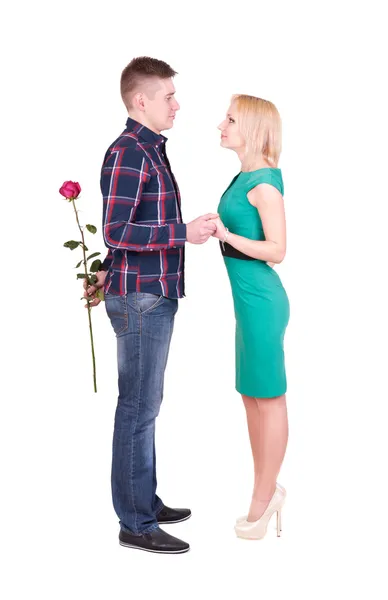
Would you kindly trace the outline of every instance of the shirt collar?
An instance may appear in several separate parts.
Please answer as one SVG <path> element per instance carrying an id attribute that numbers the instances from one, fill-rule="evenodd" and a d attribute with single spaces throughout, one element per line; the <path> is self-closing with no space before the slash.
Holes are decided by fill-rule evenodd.
<path id="1" fill-rule="evenodd" d="M 139 136 L 145 141 L 157 147 L 166 142 L 168 138 L 162 135 L 163 134 L 158 134 L 133 119 L 129 117 L 126 123 L 126 128 L 128 132 L 134 132 Z"/>

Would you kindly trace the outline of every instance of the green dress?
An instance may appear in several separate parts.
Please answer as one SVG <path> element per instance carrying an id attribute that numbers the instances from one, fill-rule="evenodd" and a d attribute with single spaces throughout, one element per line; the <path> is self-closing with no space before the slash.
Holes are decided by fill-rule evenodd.
<path id="1" fill-rule="evenodd" d="M 259 398 L 269 398 L 279 396 L 285 393 L 287 388 L 283 344 L 285 331 L 289 320 L 289 304 L 286 292 L 277 273 L 266 262 L 259 260 L 247 260 L 223 256 L 232 288 L 236 321 L 235 349 L 236 353 L 236 390 L 243 395 Z M 223 223 L 233 233 L 254 240 L 265 240 L 262 223 L 257 209 L 248 202 L 247 193 L 258 184 L 265 183 L 273 185 L 283 195 L 284 191 L 281 170 L 273 168 L 264 168 L 251 172 L 240 172 L 232 181 L 220 200 L 218 212 Z"/>

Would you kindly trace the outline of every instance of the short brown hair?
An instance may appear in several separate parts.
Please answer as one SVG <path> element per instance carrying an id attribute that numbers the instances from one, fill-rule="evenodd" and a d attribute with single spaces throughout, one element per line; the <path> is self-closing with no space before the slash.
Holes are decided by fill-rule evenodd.
<path id="1" fill-rule="evenodd" d="M 165 62 L 154 58 L 146 57 L 136 57 L 126 66 L 121 75 L 121 79 L 120 86 L 122 99 L 127 109 L 131 106 L 131 94 L 145 78 L 150 78 L 157 77 L 163 79 L 174 77 L 177 73 Z"/>

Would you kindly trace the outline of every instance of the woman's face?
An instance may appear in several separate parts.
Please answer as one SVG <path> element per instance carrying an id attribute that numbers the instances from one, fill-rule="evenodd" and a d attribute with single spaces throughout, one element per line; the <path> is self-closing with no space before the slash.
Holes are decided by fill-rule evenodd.
<path id="1" fill-rule="evenodd" d="M 243 150 L 245 146 L 245 142 L 239 130 L 238 123 L 238 119 L 236 107 L 232 104 L 229 108 L 225 120 L 217 128 L 221 131 L 221 146 L 225 148 L 231 149 L 236 151 Z"/>

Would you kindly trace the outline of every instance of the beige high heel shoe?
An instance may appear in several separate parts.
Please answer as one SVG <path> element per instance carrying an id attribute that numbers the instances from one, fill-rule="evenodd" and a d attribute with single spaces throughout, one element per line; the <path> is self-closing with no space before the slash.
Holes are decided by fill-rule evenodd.
<path id="1" fill-rule="evenodd" d="M 259 520 L 253 522 L 249 522 L 245 520 L 239 521 L 235 526 L 236 535 L 241 538 L 248 539 L 254 539 L 258 540 L 263 538 L 266 534 L 269 521 L 275 512 L 277 513 L 277 536 L 280 537 L 281 529 L 281 511 L 285 501 L 286 494 L 284 489 L 277 485 L 274 493 L 265 511 Z"/>
<path id="2" fill-rule="evenodd" d="M 277 488 L 281 490 L 284 495 L 284 499 L 286 496 L 286 491 L 284 487 L 277 482 L 276 485 Z M 247 515 L 243 515 L 245 516 L 241 516 L 236 519 L 236 524 L 240 523 L 246 520 L 247 519 Z M 281 529 L 280 530 L 281 532 Z"/>

